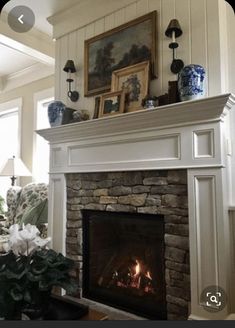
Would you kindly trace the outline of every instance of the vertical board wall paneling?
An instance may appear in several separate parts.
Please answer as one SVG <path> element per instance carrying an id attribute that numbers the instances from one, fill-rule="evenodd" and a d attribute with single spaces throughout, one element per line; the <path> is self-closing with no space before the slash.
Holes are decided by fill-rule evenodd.
<path id="1" fill-rule="evenodd" d="M 60 100 L 65 104 L 67 104 L 68 101 L 67 96 L 68 85 L 66 81 L 67 77 L 67 73 L 63 71 L 63 69 L 68 58 L 68 36 L 65 36 L 60 39 L 60 62 L 61 64 L 59 69 L 61 70 L 60 89 Z"/>
<path id="2" fill-rule="evenodd" d="M 95 24 L 94 22 L 86 26 L 85 27 L 85 40 L 94 37 L 96 35 L 95 30 Z M 93 104 L 94 102 L 93 97 L 84 97 L 83 102 L 83 107 L 85 107 L 80 109 L 93 109 L 94 105 Z"/>
<path id="3" fill-rule="evenodd" d="M 165 35 L 165 31 L 167 28 L 170 21 L 174 16 L 174 4 L 175 4 L 174 0 L 163 0 L 162 3 L 162 32 L 161 30 L 163 41 L 163 49 L 162 54 L 163 58 L 162 69 L 164 73 L 163 76 L 163 89 L 164 93 L 168 91 L 168 81 L 174 80 L 176 75 L 172 73 L 170 69 L 170 66 L 172 62 L 173 54 L 172 56 L 172 51 L 169 47 L 169 43 L 171 42 L 171 39 L 166 36 Z"/>
<path id="4" fill-rule="evenodd" d="M 132 20 L 136 18 L 137 16 L 137 4 L 136 2 L 130 5 L 125 8 L 126 16 L 127 19 Z"/>
<path id="5" fill-rule="evenodd" d="M 180 2 L 180 6 L 176 5 L 176 11 L 175 18 L 178 19 L 180 25 L 183 32 L 183 33 L 180 37 L 176 38 L 176 42 L 178 42 L 179 46 L 176 50 L 176 58 L 182 59 L 185 65 L 192 63 L 191 62 L 191 30 L 190 28 L 191 24 L 190 5 L 190 1 L 188 0 L 181 0 Z M 176 78 L 177 80 L 177 75 Z"/>
<path id="6" fill-rule="evenodd" d="M 85 99 L 84 96 L 84 46 L 85 32 L 85 28 L 84 28 L 77 30 L 77 36 L 76 34 L 77 39 L 76 56 L 76 60 L 78 68 L 77 77 L 77 83 L 78 89 L 80 96 L 78 102 L 76 103 L 76 107 L 80 109 L 86 109 L 85 105 L 84 104 Z"/>
<path id="7" fill-rule="evenodd" d="M 163 34 L 161 31 L 163 30 L 162 23 L 162 17 L 161 13 L 162 9 L 162 0 L 157 1 L 155 0 L 149 0 L 149 11 L 151 12 L 155 10 L 157 11 L 157 18 L 156 29 L 157 33 L 156 38 L 156 66 L 155 70 L 157 73 L 157 78 L 151 81 L 150 86 L 150 94 L 156 96 L 162 95 L 163 93 L 163 72 L 162 68 L 163 64 L 163 56 L 160 55 L 163 53 Z"/>
<path id="8" fill-rule="evenodd" d="M 171 19 L 176 18 L 178 19 L 183 30 L 183 35 L 178 39 L 179 47 L 176 53 L 176 57 L 182 59 L 185 64 L 193 63 L 202 65 L 206 70 L 208 83 L 207 90 L 207 95 L 212 96 L 221 93 L 221 84 L 220 80 L 221 74 L 221 57 L 219 45 L 220 36 L 219 33 L 220 30 L 218 22 L 219 17 L 218 12 L 218 0 L 138 0 L 112 13 L 105 17 L 100 18 L 84 27 L 57 40 L 56 47 L 56 65 L 55 84 L 56 98 L 67 103 L 67 90 L 66 75 L 63 71 L 64 64 L 68 57 L 68 55 L 75 56 L 74 60 L 78 70 L 75 85 L 80 94 L 80 97 L 77 103 L 73 103 L 73 108 L 89 109 L 92 116 L 94 108 L 94 97 L 84 97 L 84 40 L 104 32 L 154 10 L 157 10 L 157 50 L 158 78 L 150 82 L 150 93 L 157 96 L 168 92 L 168 81 L 176 80 L 177 76 L 170 71 L 170 67 L 172 60 L 172 50 L 168 48 L 171 39 L 165 36 L 165 31 Z M 230 56 L 230 67 L 234 64 Z M 233 84 L 234 80 L 232 78 L 230 84 Z"/>
<path id="9" fill-rule="evenodd" d="M 61 42 L 59 38 L 58 40 L 54 41 L 56 42 L 55 47 L 55 59 L 56 57 L 55 66 L 55 100 L 60 100 L 61 98 L 61 89 L 60 85 L 61 77 L 61 57 L 60 59 L 61 53 Z"/>
<path id="10" fill-rule="evenodd" d="M 207 10 L 206 9 L 207 17 L 207 39 L 208 45 L 207 43 L 208 53 L 208 75 L 209 81 L 208 90 L 210 97 L 221 93 L 221 61 L 219 45 L 220 45 L 219 21 L 218 12 L 218 0 L 206 0 L 206 4 Z"/>
<path id="11" fill-rule="evenodd" d="M 72 75 L 72 79 L 74 79 L 74 81 L 71 86 L 73 92 L 74 90 L 78 91 L 77 81 L 78 73 L 77 55 L 76 51 L 77 45 L 77 35 L 76 31 L 71 33 L 70 33 L 68 37 L 68 59 L 73 60 L 76 68 L 77 72 Z M 73 102 L 67 97 L 67 103 L 68 107 L 72 108 L 77 109 L 76 106 L 77 103 Z"/>
<path id="12" fill-rule="evenodd" d="M 115 14 L 113 13 L 109 15 L 104 18 L 104 23 L 105 31 L 111 30 L 111 29 L 115 27 Z M 99 34 L 97 33 L 96 32 L 95 30 L 95 33 L 96 34 Z"/>
<path id="13" fill-rule="evenodd" d="M 94 22 L 95 26 L 95 31 L 96 35 L 103 33 L 105 30 L 105 25 L 104 18 L 100 19 Z"/>
<path id="14" fill-rule="evenodd" d="M 190 0 L 191 6 L 191 62 L 187 64 L 197 64 L 201 65 L 205 68 L 206 72 L 206 81 L 208 81 L 208 66 L 207 35 L 206 31 L 207 23 L 207 19 L 205 11 L 206 8 L 205 3 L 206 0 L 201 0 L 193 1 L 195 0 Z M 207 92 L 209 86 L 206 82 L 206 88 Z"/>
<path id="15" fill-rule="evenodd" d="M 123 8 L 119 10 L 114 13 L 114 15 L 115 27 L 123 24 L 129 21 L 128 17 L 127 19 L 126 16 L 125 8 Z"/>
<path id="16" fill-rule="evenodd" d="M 149 1 L 147 0 L 138 0 L 136 6 L 137 4 L 137 15 L 140 16 L 148 13 L 149 11 Z"/>

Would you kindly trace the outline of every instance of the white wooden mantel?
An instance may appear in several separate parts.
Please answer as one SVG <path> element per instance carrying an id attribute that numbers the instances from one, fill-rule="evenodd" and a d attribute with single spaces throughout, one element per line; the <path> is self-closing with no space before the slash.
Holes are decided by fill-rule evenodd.
<path id="1" fill-rule="evenodd" d="M 146 110 L 56 127 L 36 131 L 50 143 L 49 223 L 49 233 L 52 237 L 52 244 L 53 248 L 65 254 L 66 220 L 66 184 L 65 173 L 140 170 L 187 169 L 188 175 L 189 230 L 190 242 L 191 298 L 191 312 L 190 319 L 235 319 L 235 271 L 234 266 L 235 202 L 235 97 L 232 93 L 218 96 L 178 103 L 160 107 L 150 110 Z M 226 291 L 228 300 L 227 304 L 222 311 L 215 313 L 207 312 L 200 302 L 200 296 L 203 289 L 212 285 L 218 285 Z"/>

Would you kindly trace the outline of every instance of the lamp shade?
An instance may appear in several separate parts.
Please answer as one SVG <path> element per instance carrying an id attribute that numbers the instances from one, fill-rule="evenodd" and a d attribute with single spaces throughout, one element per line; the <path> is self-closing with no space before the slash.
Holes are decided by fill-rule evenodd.
<path id="1" fill-rule="evenodd" d="M 67 61 L 64 68 L 63 69 L 64 71 L 68 73 L 68 72 L 75 73 L 76 71 L 75 65 L 73 60 L 67 60 Z"/>
<path id="2" fill-rule="evenodd" d="M 181 27 L 178 20 L 176 19 L 172 19 L 169 24 L 165 32 L 165 34 L 167 37 L 171 37 L 172 35 L 173 30 L 175 33 L 175 37 L 177 37 L 181 36 L 183 32 L 182 31 Z"/>
<path id="3" fill-rule="evenodd" d="M 3 166 L 1 170 L 0 171 L 0 175 L 3 176 L 31 176 L 31 174 L 27 167 L 25 165 L 20 158 L 15 158 L 13 155 L 13 158 L 9 158 Z"/>

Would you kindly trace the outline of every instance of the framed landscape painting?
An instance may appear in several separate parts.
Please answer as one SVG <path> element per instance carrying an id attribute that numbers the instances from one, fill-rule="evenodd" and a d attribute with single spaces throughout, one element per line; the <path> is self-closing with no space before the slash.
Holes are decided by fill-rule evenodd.
<path id="1" fill-rule="evenodd" d="M 142 104 L 142 100 L 146 97 L 148 93 L 149 83 L 149 61 L 145 61 L 135 65 L 129 66 L 119 70 L 113 71 L 112 76 L 111 91 L 122 90 L 125 94 L 125 112 L 130 112 L 138 110 L 143 109 Z"/>
<path id="2" fill-rule="evenodd" d="M 87 40 L 85 40 L 85 70 L 84 74 L 85 90 L 85 96 L 89 96 L 102 93 L 110 90 L 111 86 L 111 79 L 113 71 L 129 66 L 145 61 L 150 61 L 151 77 L 155 77 L 156 71 L 155 65 L 156 59 L 156 27 L 157 11 L 152 12 L 140 17 L 104 33 Z"/>

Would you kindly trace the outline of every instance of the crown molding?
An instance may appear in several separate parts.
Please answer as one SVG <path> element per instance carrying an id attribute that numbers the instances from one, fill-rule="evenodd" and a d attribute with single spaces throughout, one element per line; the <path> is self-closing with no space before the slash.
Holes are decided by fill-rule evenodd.
<path id="1" fill-rule="evenodd" d="M 35 64 L 30 66 L 22 70 L 8 75 L 1 78 L 0 81 L 0 94 L 22 86 L 33 82 L 49 76 L 54 74 L 54 67 L 52 66 L 47 66 L 41 63 L 37 63 Z M 2 89 L 1 86 L 1 79 L 2 81 Z"/>
<path id="2" fill-rule="evenodd" d="M 2 13 L 0 23 L 0 43 L 19 51 L 22 53 L 29 55 L 44 63 L 51 65 L 54 65 L 55 49 L 55 44 L 50 36 L 34 28 L 33 28 L 28 32 L 23 34 L 14 32 L 7 24 L 7 17 L 6 13 Z"/>
<path id="3" fill-rule="evenodd" d="M 53 38 L 57 39 L 73 31 L 83 27 L 103 17 L 137 1 L 133 0 L 121 0 L 117 1 L 103 0 L 80 0 L 79 3 L 71 7 L 52 16 L 47 18 L 48 22 L 53 26 Z"/>
<path id="4" fill-rule="evenodd" d="M 95 140 L 98 138 L 110 136 L 128 134 L 134 131 L 152 131 L 152 130 L 175 127 L 180 127 L 194 124 L 214 122 L 222 121 L 232 107 L 231 105 L 235 105 L 235 97 L 231 94 L 224 94 L 218 96 L 189 101 L 181 102 L 163 106 L 152 109 L 142 110 L 113 116 L 109 116 L 93 120 L 84 121 L 77 123 L 68 124 L 37 131 L 38 134 L 42 136 L 51 143 L 65 143 L 78 138 L 80 140 Z"/>

